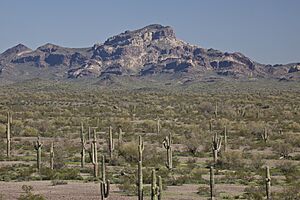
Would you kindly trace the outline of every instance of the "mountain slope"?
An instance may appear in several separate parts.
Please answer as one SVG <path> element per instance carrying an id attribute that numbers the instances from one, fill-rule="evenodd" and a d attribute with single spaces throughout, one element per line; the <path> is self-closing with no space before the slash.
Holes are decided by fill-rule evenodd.
<path id="1" fill-rule="evenodd" d="M 203 48 L 189 44 L 176 38 L 174 30 L 171 27 L 155 24 L 133 31 L 126 31 L 118 35 L 109 38 L 102 44 L 96 44 L 92 47 L 86 48 L 66 48 L 51 44 L 47 44 L 33 50 L 21 44 L 9 49 L 0 55 L 0 79 L 17 80 L 35 78 L 66 79 L 70 79 L 86 77 L 100 78 L 98 80 L 104 80 L 111 76 L 149 77 L 167 75 L 174 75 L 173 78 L 183 77 L 188 80 L 195 80 L 203 78 L 203 75 L 212 74 L 222 77 L 227 76 L 236 78 L 249 77 L 279 78 L 284 80 L 299 79 L 300 63 L 284 65 L 266 65 L 257 63 L 240 53 L 229 53 L 216 50 Z"/>

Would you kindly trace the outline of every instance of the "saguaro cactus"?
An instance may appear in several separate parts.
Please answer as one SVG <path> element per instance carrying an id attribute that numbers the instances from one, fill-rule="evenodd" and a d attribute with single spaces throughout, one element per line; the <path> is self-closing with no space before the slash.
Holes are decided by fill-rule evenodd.
<path id="1" fill-rule="evenodd" d="M 213 126 L 212 122 L 212 118 L 209 122 L 209 132 L 212 133 Z"/>
<path id="2" fill-rule="evenodd" d="M 109 139 L 108 144 L 110 158 L 111 160 L 113 156 L 114 144 L 113 137 L 112 128 L 113 127 L 109 126 L 109 137 L 108 141 Z"/>
<path id="3" fill-rule="evenodd" d="M 37 169 L 39 173 L 41 169 L 41 157 L 42 147 L 43 145 L 40 140 L 40 138 L 38 135 L 36 143 L 34 146 L 35 149 L 37 153 Z"/>
<path id="4" fill-rule="evenodd" d="M 214 163 L 216 163 L 218 159 L 218 153 L 220 150 L 221 149 L 222 137 L 218 136 L 217 131 L 213 137 L 212 142 L 212 147 L 213 155 Z"/>
<path id="5" fill-rule="evenodd" d="M 11 116 L 9 112 L 7 112 L 7 123 L 6 127 L 7 143 L 7 158 L 10 159 L 11 153 L 11 124 L 12 120 Z"/>
<path id="6" fill-rule="evenodd" d="M 167 135 L 163 141 L 163 145 L 164 147 L 167 151 L 167 159 L 166 166 L 168 169 L 172 169 L 173 168 L 172 161 L 172 146 L 171 148 L 172 142 L 171 134 L 170 132 L 168 137 Z"/>
<path id="7" fill-rule="evenodd" d="M 215 108 L 215 110 L 214 113 L 216 119 L 218 116 L 218 103 L 216 101 Z"/>
<path id="8" fill-rule="evenodd" d="M 136 105 L 130 105 L 129 109 L 132 121 L 133 119 L 134 121 L 136 114 Z"/>
<path id="9" fill-rule="evenodd" d="M 269 138 L 269 134 L 267 129 L 265 126 L 264 131 L 265 132 L 261 133 L 261 136 L 264 142 L 266 143 Z"/>
<path id="10" fill-rule="evenodd" d="M 103 200 L 109 196 L 110 186 L 110 182 L 111 181 L 107 180 L 107 183 L 105 183 L 101 181 L 100 182 L 100 186 L 101 200 Z"/>
<path id="11" fill-rule="evenodd" d="M 94 131 L 93 138 L 93 140 L 91 144 L 91 159 L 92 163 L 94 166 L 94 177 L 97 177 L 98 175 L 98 164 L 97 149 L 97 142 L 96 131 Z"/>
<path id="12" fill-rule="evenodd" d="M 84 131 L 83 127 L 83 123 L 81 123 L 81 168 L 83 168 L 85 164 L 85 151 L 86 149 L 85 144 L 86 144 Z"/>
<path id="13" fill-rule="evenodd" d="M 105 158 L 102 154 L 102 163 L 101 172 L 102 180 L 100 182 L 100 188 L 101 196 L 101 200 L 103 200 L 109 196 L 110 185 L 110 181 L 108 180 L 106 180 L 105 163 Z"/>
<path id="14" fill-rule="evenodd" d="M 50 151 L 50 169 L 53 170 L 54 168 L 54 146 L 53 142 L 51 142 Z"/>
<path id="15" fill-rule="evenodd" d="M 227 150 L 227 128 L 228 127 L 224 126 L 224 152 L 228 151 Z"/>
<path id="16" fill-rule="evenodd" d="M 162 194 L 163 188 L 162 181 L 162 177 L 160 176 L 158 176 L 158 190 L 159 188 L 158 200 L 162 200 Z"/>
<path id="17" fill-rule="evenodd" d="M 139 140 L 138 151 L 139 155 L 138 168 L 138 200 L 143 200 L 143 181 L 142 164 L 142 160 L 143 156 L 142 156 L 144 149 L 144 144 L 141 136 L 139 136 Z"/>
<path id="18" fill-rule="evenodd" d="M 210 170 L 210 199 L 213 200 L 215 199 L 215 188 L 214 173 L 214 169 L 211 165 Z"/>
<path id="19" fill-rule="evenodd" d="M 119 127 L 118 138 L 118 148 L 120 148 L 120 147 L 123 142 L 123 138 L 121 137 L 123 137 L 123 133 L 121 127 Z"/>
<path id="20" fill-rule="evenodd" d="M 88 141 L 90 141 L 91 137 L 91 127 L 89 125 L 88 130 Z"/>
<path id="21" fill-rule="evenodd" d="M 269 166 L 266 166 L 265 182 L 266 186 L 266 192 L 267 200 L 271 200 L 271 180 Z"/>
<path id="22" fill-rule="evenodd" d="M 161 200 L 162 196 L 162 181 L 161 177 L 158 177 L 159 181 L 157 186 L 157 179 L 155 169 L 153 169 L 152 172 L 151 189 L 151 200 Z"/>

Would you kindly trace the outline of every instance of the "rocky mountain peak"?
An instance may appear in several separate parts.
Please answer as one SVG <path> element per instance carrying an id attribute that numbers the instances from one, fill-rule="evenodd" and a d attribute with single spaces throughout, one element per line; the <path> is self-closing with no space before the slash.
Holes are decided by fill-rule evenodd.
<path id="1" fill-rule="evenodd" d="M 1 54 L 1 56 L 5 56 L 16 55 L 26 51 L 31 51 L 31 49 L 26 46 L 22 44 L 19 44 L 7 50 Z"/>
<path id="2" fill-rule="evenodd" d="M 61 48 L 60 46 L 49 43 L 46 44 L 37 48 L 37 50 L 39 50 L 46 53 L 52 53 L 56 51 Z"/>
<path id="3" fill-rule="evenodd" d="M 166 38 L 175 38 L 175 34 L 173 29 L 172 28 L 168 26 L 164 26 L 157 24 L 153 24 L 137 30 L 131 31 L 126 31 L 118 35 L 109 38 L 105 41 L 104 45 L 117 46 L 123 46 L 143 41 L 144 42 L 152 42 L 150 41 Z"/>

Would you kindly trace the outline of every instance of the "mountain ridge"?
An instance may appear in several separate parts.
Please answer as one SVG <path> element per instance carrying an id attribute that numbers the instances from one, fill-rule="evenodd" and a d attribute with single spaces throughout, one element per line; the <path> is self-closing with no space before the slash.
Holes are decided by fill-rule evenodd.
<path id="1" fill-rule="evenodd" d="M 300 80 L 300 63 L 292 63 L 284 65 L 268 65 L 258 63 L 238 52 L 230 53 L 217 50 L 210 48 L 208 49 L 193 45 L 176 38 L 175 32 L 172 27 L 158 24 L 152 24 L 137 30 L 127 31 L 108 38 L 104 43 L 96 44 L 91 47 L 81 48 L 70 48 L 48 43 L 33 50 L 22 44 L 17 45 L 0 54 L 0 79 L 14 80 L 36 78 L 40 77 L 58 79 L 98 78 L 101 80 L 111 76 L 151 77 L 160 74 L 181 74 L 185 77 L 193 81 L 203 78 L 203 74 L 213 73 L 217 76 L 223 77 L 242 78 L 275 78 L 281 80 Z"/>

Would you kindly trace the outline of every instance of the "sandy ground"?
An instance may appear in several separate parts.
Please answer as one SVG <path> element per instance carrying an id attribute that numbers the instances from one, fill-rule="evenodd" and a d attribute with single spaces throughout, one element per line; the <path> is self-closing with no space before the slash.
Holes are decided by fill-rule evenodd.
<path id="1" fill-rule="evenodd" d="M 100 200 L 99 194 L 100 190 L 99 188 L 99 184 L 88 182 L 90 183 L 76 182 L 70 181 L 65 185 L 60 185 L 52 186 L 51 181 L 31 181 L 29 182 L 0 182 L 0 197 L 2 194 L 2 199 L 9 200 L 13 200 L 17 199 L 20 195 L 25 193 L 21 190 L 22 185 L 29 185 L 33 186 L 35 194 L 41 194 L 49 200 L 80 200 L 84 199 L 89 200 Z M 205 197 L 201 197 L 196 194 L 197 190 L 200 185 L 191 185 L 173 186 L 169 186 L 167 190 L 163 194 L 163 199 L 168 200 L 195 200 L 208 199 Z M 234 185 L 226 184 L 218 185 L 217 184 L 216 189 L 220 192 L 224 192 L 229 193 L 232 195 L 237 195 L 243 193 L 245 186 Z M 126 196 L 120 193 L 116 185 L 111 185 L 111 193 L 108 200 L 130 200 L 137 199 L 137 197 L 131 196 Z M 147 200 L 151 198 L 148 196 L 143 199 Z"/>

